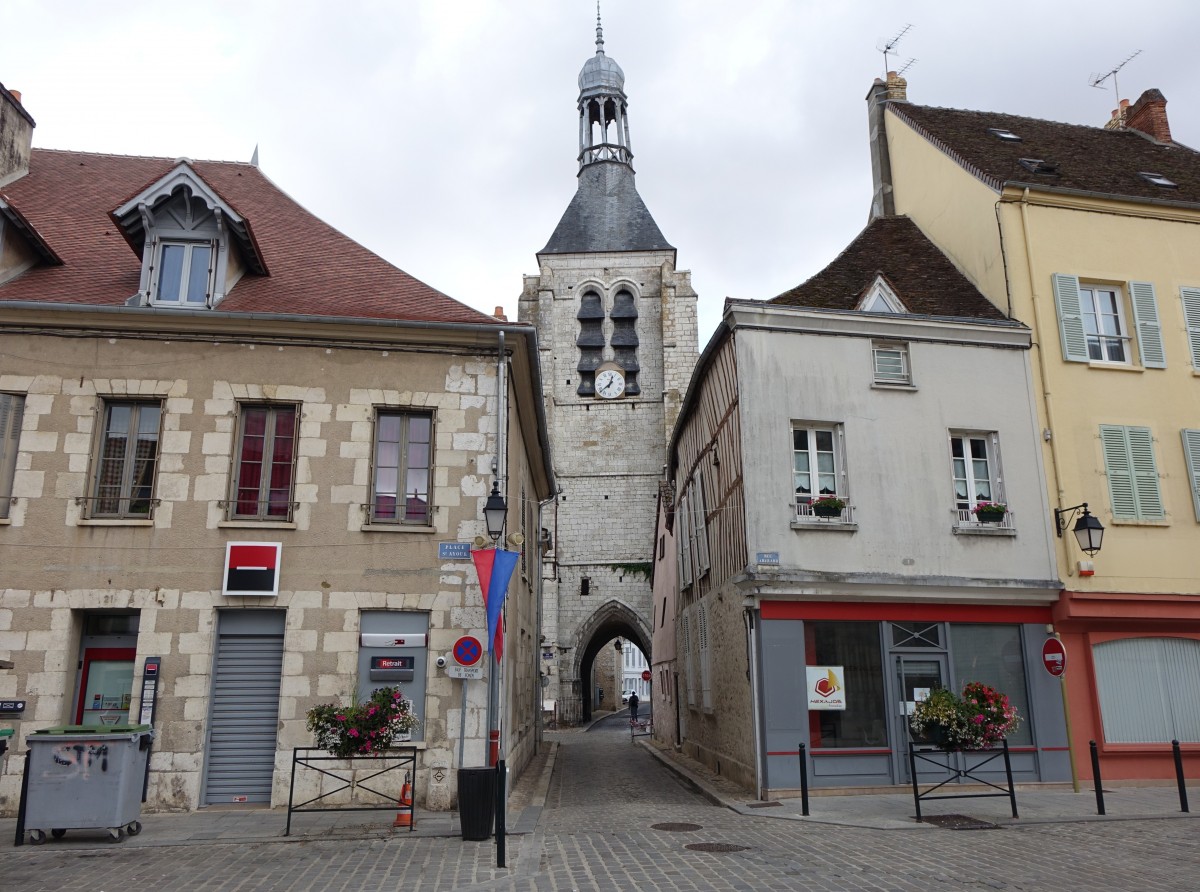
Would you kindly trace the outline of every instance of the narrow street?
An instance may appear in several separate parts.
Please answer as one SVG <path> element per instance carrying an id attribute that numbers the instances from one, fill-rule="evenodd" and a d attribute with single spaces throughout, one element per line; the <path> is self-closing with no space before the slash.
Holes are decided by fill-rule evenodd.
<path id="1" fill-rule="evenodd" d="M 287 838 L 275 834 L 244 841 L 217 838 L 221 813 L 146 817 L 144 833 L 120 846 L 103 843 L 10 848 L 12 821 L 0 825 L 0 888 L 7 892 L 111 892 L 133 888 L 227 890 L 580 890 L 652 890 L 656 892 L 711 890 L 1095 890 L 1194 890 L 1200 870 L 1195 818 L 1033 823 L 988 830 L 948 830 L 926 825 L 880 830 L 740 814 L 710 802 L 629 735 L 627 712 L 600 719 L 589 731 L 550 732 L 559 750 L 541 802 L 538 771 L 532 769 L 514 792 L 505 869 L 497 868 L 494 842 L 464 842 L 456 835 L 390 834 L 377 816 L 336 823 L 330 832 Z M 197 830 L 186 843 L 168 840 L 166 830 L 188 823 Z M 282 822 L 277 809 L 258 818 L 263 825 Z"/>

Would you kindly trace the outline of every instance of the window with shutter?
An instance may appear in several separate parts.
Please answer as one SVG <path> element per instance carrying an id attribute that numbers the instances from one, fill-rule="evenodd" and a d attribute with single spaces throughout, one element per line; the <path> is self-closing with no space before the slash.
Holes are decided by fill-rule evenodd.
<path id="1" fill-rule="evenodd" d="M 1129 282 L 1139 353 L 1142 365 L 1148 368 L 1166 368 L 1166 362 L 1161 330 L 1157 309 L 1155 289 L 1150 282 Z"/>
<path id="2" fill-rule="evenodd" d="M 1192 364 L 1195 369 L 1200 370 L 1200 287 L 1181 287 L 1181 296 L 1189 341 Z"/>
<path id="3" fill-rule="evenodd" d="M 1183 429 L 1182 434 L 1183 446 L 1192 494 L 1195 514 L 1198 521 L 1200 521 L 1200 430 Z"/>
<path id="4" fill-rule="evenodd" d="M 17 451 L 22 423 L 24 398 L 16 394 L 0 393 L 0 519 L 8 519 L 11 505 L 12 487 L 15 474 Z"/>
<path id="5" fill-rule="evenodd" d="M 693 643 L 690 610 L 684 610 L 682 617 L 682 626 L 684 650 L 684 665 L 685 669 L 687 701 L 689 705 L 695 705 L 695 698 L 696 682 L 693 659 Z"/>
<path id="6" fill-rule="evenodd" d="M 679 580 L 681 588 L 688 588 L 692 582 L 692 545 L 690 529 L 690 501 L 686 494 L 681 496 L 676 510 L 677 540 L 679 544 Z"/>
<path id="7" fill-rule="evenodd" d="M 1084 329 L 1079 291 L 1079 282 L 1076 276 L 1064 274 L 1055 274 L 1052 279 L 1056 308 L 1060 326 L 1060 336 L 1065 361 L 1089 362 L 1088 344 Z"/>
<path id="8" fill-rule="evenodd" d="M 690 497 L 692 508 L 691 528 L 694 541 L 693 552 L 695 557 L 696 575 L 697 580 L 702 577 L 709 571 L 709 554 L 706 524 L 706 508 L 702 480 L 701 476 L 697 475 L 691 490 Z"/>
<path id="9" fill-rule="evenodd" d="M 712 705 L 711 678 L 711 654 L 708 623 L 708 610 L 702 602 L 696 607 L 699 623 L 699 650 L 701 701 L 702 708 L 711 709 Z"/>
<path id="10" fill-rule="evenodd" d="M 1165 516 L 1161 497 L 1157 470 L 1153 452 L 1153 437 L 1149 428 L 1108 425 L 1102 425 L 1100 430 L 1113 513 L 1115 518 L 1133 520 L 1162 520 Z"/>

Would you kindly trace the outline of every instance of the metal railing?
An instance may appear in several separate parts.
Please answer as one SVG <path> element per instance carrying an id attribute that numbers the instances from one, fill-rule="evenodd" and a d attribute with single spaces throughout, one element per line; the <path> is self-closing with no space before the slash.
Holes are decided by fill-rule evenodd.
<path id="1" fill-rule="evenodd" d="M 999 522 L 985 521 L 979 519 L 971 509 L 957 509 L 951 509 L 956 525 L 961 528 L 970 529 L 992 529 L 1015 530 L 1015 524 L 1012 511 L 1007 511 Z"/>
<path id="2" fill-rule="evenodd" d="M 815 514 L 810 503 L 797 501 L 794 506 L 795 510 L 794 519 L 799 522 L 817 525 L 824 523 L 853 523 L 854 506 L 848 504 L 836 515 L 828 517 Z"/>

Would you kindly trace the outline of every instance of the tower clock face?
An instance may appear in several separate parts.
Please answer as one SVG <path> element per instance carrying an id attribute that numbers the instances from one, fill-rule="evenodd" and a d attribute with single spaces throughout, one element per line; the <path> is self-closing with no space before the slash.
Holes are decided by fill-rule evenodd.
<path id="1" fill-rule="evenodd" d="M 598 396 L 607 399 L 613 399 L 623 395 L 625 388 L 625 379 L 623 374 L 620 370 L 610 368 L 598 372 L 595 379 L 596 392 Z"/>

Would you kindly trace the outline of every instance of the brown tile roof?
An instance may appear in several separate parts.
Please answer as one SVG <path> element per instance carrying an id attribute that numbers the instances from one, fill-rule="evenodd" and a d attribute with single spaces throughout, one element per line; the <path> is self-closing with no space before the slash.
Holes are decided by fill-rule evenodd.
<path id="1" fill-rule="evenodd" d="M 494 324 L 498 321 L 457 301 L 410 276 L 315 217 L 280 190 L 252 164 L 197 161 L 192 165 L 197 174 L 248 220 L 271 275 L 244 275 L 219 305 L 219 311 L 340 316 L 417 321 Z M 34 149 L 28 175 L 0 189 L 0 197 L 13 206 L 64 262 L 61 266 L 40 265 L 0 287 L 0 301 L 36 301 L 120 306 L 138 291 L 141 261 L 110 217 L 110 212 L 174 168 L 175 160 Z"/>
<path id="2" fill-rule="evenodd" d="M 977 290 L 941 251 L 936 248 L 906 215 L 875 219 L 826 267 L 803 283 L 774 298 L 769 302 L 793 306 L 852 311 L 881 274 L 899 299 L 910 312 L 923 315 L 1001 320 L 1007 318 Z"/>
<path id="3" fill-rule="evenodd" d="M 1005 114 L 938 108 L 891 101 L 887 108 L 985 183 L 998 190 L 1005 184 L 1025 184 L 1040 190 L 1095 193 L 1141 200 L 1200 203 L 1200 153 L 1181 144 L 1158 144 L 1138 132 L 1061 123 Z M 1026 157 L 1058 163 L 1057 175 L 1034 174 L 1019 162 Z M 1139 175 L 1142 171 L 1160 174 L 1177 184 L 1177 188 L 1164 188 L 1152 184 Z M 1022 137 L 1020 142 L 1005 141 L 988 132 L 989 128 L 1001 128 Z"/>

